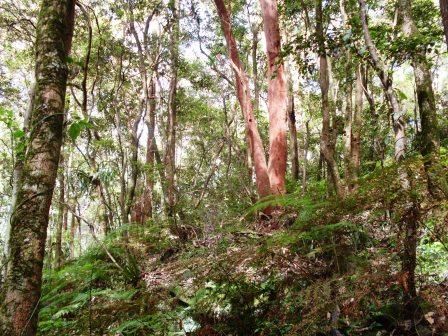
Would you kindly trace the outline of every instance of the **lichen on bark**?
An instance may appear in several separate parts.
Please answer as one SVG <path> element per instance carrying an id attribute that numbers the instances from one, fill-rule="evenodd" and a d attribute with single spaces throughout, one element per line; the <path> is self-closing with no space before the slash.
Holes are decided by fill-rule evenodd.
<path id="1" fill-rule="evenodd" d="M 50 206 L 57 173 L 63 130 L 65 93 L 68 72 L 67 59 L 72 37 L 74 17 L 74 0 L 43 0 L 37 26 L 35 75 L 36 83 L 30 117 L 30 128 L 23 163 L 23 170 L 20 178 L 17 182 L 17 196 L 11 216 L 11 232 L 9 240 L 10 252 L 8 258 L 7 275 L 2 289 L 1 324 L 1 335 L 36 335 L 38 308 L 40 297 L 42 270 Z"/>

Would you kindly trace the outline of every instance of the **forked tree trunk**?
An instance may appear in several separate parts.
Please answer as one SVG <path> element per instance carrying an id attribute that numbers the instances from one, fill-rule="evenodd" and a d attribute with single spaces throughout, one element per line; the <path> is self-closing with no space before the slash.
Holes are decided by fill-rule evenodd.
<path id="1" fill-rule="evenodd" d="M 23 172 L 18 182 L 17 197 L 11 219 L 10 249 L 8 270 L 2 293 L 2 315 L 0 321 L 0 334 L 15 336 L 31 336 L 36 334 L 38 310 L 42 279 L 42 271 L 50 207 L 56 179 L 63 134 L 64 109 L 66 86 L 68 73 L 67 60 L 73 33 L 75 0 L 42 0 L 37 28 L 36 51 L 36 66 L 35 70 L 36 86 L 32 111 L 30 118 L 30 132 L 23 165 Z"/>
<path id="2" fill-rule="evenodd" d="M 260 0 L 266 44 L 268 67 L 267 75 L 268 77 L 268 101 L 269 123 L 269 156 L 268 169 L 271 191 L 274 194 L 284 194 L 286 191 L 285 182 L 287 155 L 287 142 L 286 138 L 287 126 L 287 107 L 288 103 L 287 88 L 288 86 L 285 78 L 284 63 L 280 55 L 281 49 L 281 38 L 279 24 L 279 18 L 276 0 Z"/>
<path id="3" fill-rule="evenodd" d="M 253 107 L 249 90 L 249 80 L 239 56 L 236 42 L 232 32 L 230 15 L 225 5 L 223 0 L 214 0 L 216 5 L 224 34 L 227 44 L 230 59 L 235 77 L 235 82 L 236 92 L 240 107 L 244 116 L 246 127 L 247 138 L 252 160 L 255 170 L 257 189 L 259 196 L 262 198 L 270 194 L 270 185 L 265 155 L 261 138 L 259 133 L 256 119 L 253 111 Z"/>

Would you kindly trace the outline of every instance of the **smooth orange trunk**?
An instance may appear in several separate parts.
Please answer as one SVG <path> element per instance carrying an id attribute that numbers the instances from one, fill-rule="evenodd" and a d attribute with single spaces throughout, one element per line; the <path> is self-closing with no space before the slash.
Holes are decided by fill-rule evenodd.
<path id="1" fill-rule="evenodd" d="M 264 26 L 268 63 L 268 100 L 269 122 L 269 139 L 270 141 L 268 171 L 270 182 L 271 191 L 275 194 L 281 194 L 285 193 L 285 180 L 287 156 L 287 143 L 286 139 L 287 129 L 287 115 L 286 113 L 288 104 L 287 89 L 287 83 L 285 78 L 284 65 L 280 56 L 281 46 L 281 39 L 279 25 L 279 20 L 276 0 L 260 0 Z"/>
<path id="2" fill-rule="evenodd" d="M 253 107 L 249 90 L 249 80 L 239 56 L 236 42 L 232 32 L 230 20 L 230 15 L 225 5 L 223 0 L 215 0 L 215 2 L 227 44 L 232 67 L 235 77 L 235 84 L 237 97 L 245 120 L 246 126 L 247 138 L 254 166 L 256 178 L 257 190 L 260 197 L 264 197 L 270 195 L 270 183 L 264 150 L 261 138 L 258 129 L 257 123 L 253 111 Z"/>

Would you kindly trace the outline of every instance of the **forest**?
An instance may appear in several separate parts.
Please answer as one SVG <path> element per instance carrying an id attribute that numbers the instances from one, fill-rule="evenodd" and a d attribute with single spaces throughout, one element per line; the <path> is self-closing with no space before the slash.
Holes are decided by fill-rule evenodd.
<path id="1" fill-rule="evenodd" d="M 251 336 L 448 335 L 448 0 L 0 0 L 0 336 L 147 336 Z"/>

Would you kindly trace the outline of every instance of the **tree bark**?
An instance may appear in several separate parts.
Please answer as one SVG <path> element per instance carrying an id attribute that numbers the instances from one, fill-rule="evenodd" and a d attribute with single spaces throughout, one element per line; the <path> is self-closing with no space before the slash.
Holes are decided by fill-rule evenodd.
<path id="1" fill-rule="evenodd" d="M 71 218 L 69 242 L 70 259 L 73 260 L 75 257 L 75 238 L 77 225 L 77 221 L 76 216 L 73 215 L 73 212 Z"/>
<path id="2" fill-rule="evenodd" d="M 17 199 L 18 183 L 21 178 L 22 173 L 23 169 L 23 160 L 24 152 L 20 153 L 16 153 L 15 164 L 13 172 L 13 183 L 12 198 L 11 202 L 10 211 L 8 215 L 9 220 L 6 224 L 6 227 L 4 241 L 4 253 L 3 257 L 6 264 L 4 270 L 3 277 L 6 277 L 7 269 L 7 259 L 9 255 L 9 240 L 10 236 L 11 224 L 10 219 L 13 213 L 15 204 Z M 29 91 L 30 102 L 29 103 L 25 115 L 24 114 L 23 131 L 27 137 L 29 130 L 29 125 L 31 113 L 33 108 L 36 85 L 34 81 Z"/>
<path id="3" fill-rule="evenodd" d="M 307 177 L 308 159 L 308 155 L 310 139 L 311 136 L 310 131 L 309 125 L 309 121 L 308 119 L 305 123 L 305 136 L 303 154 L 302 175 L 302 194 L 304 195 L 307 189 Z M 320 164 L 320 159 L 319 162 Z"/>
<path id="4" fill-rule="evenodd" d="M 259 29 L 257 24 L 254 24 L 252 28 L 252 62 L 254 89 L 254 103 L 253 107 L 254 111 L 259 111 L 260 92 L 260 88 L 258 74 L 258 68 L 257 55 L 259 39 L 258 37 Z"/>
<path id="5" fill-rule="evenodd" d="M 147 166 L 146 169 L 146 184 L 144 200 L 143 205 L 142 220 L 143 224 L 147 219 L 152 218 L 153 214 L 153 201 L 154 179 L 155 146 L 155 123 L 156 101 L 156 89 L 155 82 L 153 78 L 151 78 L 150 85 L 150 99 L 147 124 L 148 134 L 147 144 L 146 161 Z"/>
<path id="6" fill-rule="evenodd" d="M 329 73 L 327 55 L 325 47 L 325 40 L 323 26 L 323 17 L 322 0 L 317 0 L 316 7 L 316 31 L 319 47 L 319 62 L 320 66 L 319 71 L 319 82 L 322 100 L 322 128 L 320 145 L 322 155 L 327 164 L 329 174 L 337 195 L 339 197 L 344 197 L 337 165 L 335 158 L 335 146 L 333 133 L 335 130 L 330 128 L 331 117 L 329 97 Z"/>
<path id="7" fill-rule="evenodd" d="M 42 278 L 42 271 L 50 207 L 56 179 L 63 134 L 64 109 L 67 78 L 68 74 L 67 59 L 71 45 L 74 22 L 74 0 L 42 0 L 37 28 L 36 51 L 36 66 L 35 70 L 36 86 L 32 111 L 30 118 L 30 131 L 23 164 L 23 171 L 18 182 L 17 197 L 11 220 L 10 251 L 7 275 L 2 293 L 2 314 L 0 323 L 2 335 L 21 336 L 31 336 L 36 334 L 38 310 Z"/>
<path id="8" fill-rule="evenodd" d="M 401 108 L 397 97 L 392 85 L 392 80 L 384 63 L 380 58 L 377 50 L 371 38 L 370 32 L 368 27 L 367 20 L 366 5 L 365 0 L 358 0 L 360 7 L 360 14 L 364 38 L 368 50 L 370 55 L 370 61 L 377 74 L 382 84 L 384 92 L 392 112 L 393 126 L 395 141 L 394 148 L 396 161 L 400 161 L 405 157 L 407 144 L 407 140 L 406 136 L 404 114 Z"/>
<path id="9" fill-rule="evenodd" d="M 254 112 L 249 90 L 249 80 L 239 56 L 236 42 L 232 32 L 230 15 L 225 5 L 223 0 L 214 0 L 221 23 L 221 25 L 227 44 L 230 59 L 235 77 L 235 84 L 238 101 L 244 116 L 246 127 L 247 138 L 253 165 L 254 165 L 256 180 L 258 195 L 262 198 L 270 195 L 270 184 L 264 149 L 258 129 L 257 123 Z"/>
<path id="10" fill-rule="evenodd" d="M 440 0 L 440 6 L 442 19 L 442 23 L 444 28 L 444 31 L 447 45 L 448 47 L 448 0 Z"/>
<path id="11" fill-rule="evenodd" d="M 65 205 L 64 206 L 65 200 L 65 191 L 64 166 L 64 157 L 62 152 L 60 156 L 58 177 L 59 191 L 58 210 L 58 214 L 56 224 L 55 250 L 55 268 L 59 268 L 61 266 L 63 257 L 62 248 L 62 235 L 64 223 Z"/>
<path id="12" fill-rule="evenodd" d="M 405 195 L 402 206 L 403 212 L 400 218 L 401 231 L 404 231 L 403 244 L 403 250 L 401 254 L 402 264 L 402 269 L 404 280 L 402 285 L 404 294 L 404 305 L 407 310 L 408 318 L 414 323 L 416 316 L 416 292 L 415 270 L 417 259 L 416 249 L 417 247 L 419 212 L 419 205 L 411 193 L 413 189 L 413 184 L 412 173 L 408 171 L 405 166 L 398 166 L 398 177 Z M 370 54 L 370 60 L 383 86 L 385 94 L 393 113 L 394 118 L 395 152 L 395 159 L 398 163 L 404 159 L 406 150 L 406 142 L 404 115 L 392 86 L 392 81 L 383 62 L 379 58 L 377 50 L 372 41 L 367 23 L 367 17 L 365 0 L 358 0 L 360 6 L 362 27 L 363 27 L 364 38 Z"/>
<path id="13" fill-rule="evenodd" d="M 439 147 L 439 136 L 436 105 L 432 82 L 430 67 L 424 51 L 420 51 L 412 54 L 412 67 L 413 65 L 417 97 L 418 107 L 421 123 L 421 129 L 419 133 L 419 142 L 420 152 L 424 158 L 424 164 L 428 180 L 428 190 L 433 196 L 438 194 L 437 184 L 431 173 L 431 167 L 434 159 L 433 155 L 437 155 Z M 402 32 L 405 37 L 409 38 L 416 37 L 420 34 L 412 16 L 412 0 L 398 0 L 398 9 Z"/>
<path id="14" fill-rule="evenodd" d="M 169 3 L 169 7 L 172 15 L 170 48 L 171 70 L 171 78 L 169 90 L 169 102 L 167 126 L 167 142 L 165 156 L 165 167 L 167 187 L 167 199 L 166 212 L 169 218 L 175 218 L 176 191 L 175 188 L 175 174 L 176 164 L 175 160 L 176 150 L 176 134 L 177 112 L 177 95 L 178 77 L 180 30 L 179 27 L 179 0 L 171 0 Z"/>
<path id="15" fill-rule="evenodd" d="M 287 88 L 287 83 L 285 77 L 284 64 L 280 55 L 281 49 L 281 37 L 280 33 L 278 12 L 276 0 L 260 0 L 260 4 L 262 12 L 268 64 L 268 69 L 267 73 L 268 81 L 268 101 L 269 123 L 269 156 L 268 169 L 271 191 L 274 194 L 284 194 L 286 191 L 285 182 L 287 155 L 287 142 L 286 138 L 287 126 L 287 107 L 288 103 Z"/>
<path id="16" fill-rule="evenodd" d="M 362 123 L 363 101 L 363 97 L 364 93 L 363 90 L 362 75 L 361 73 L 362 69 L 362 65 L 358 64 L 356 72 L 355 102 L 355 107 L 353 113 L 352 121 L 351 140 L 351 152 L 350 154 L 352 170 L 352 181 L 356 181 L 359 177 L 359 172 L 361 164 L 361 131 Z M 351 191 L 352 190 L 357 188 L 357 183 L 353 182 L 351 187 Z"/>
<path id="17" fill-rule="evenodd" d="M 294 96 L 291 89 L 289 101 L 289 109 L 288 113 L 289 117 L 290 144 L 291 158 L 291 171 L 292 177 L 295 182 L 299 181 L 299 157 L 298 159 L 299 154 L 297 134 L 296 120 L 295 111 L 295 107 Z"/>

